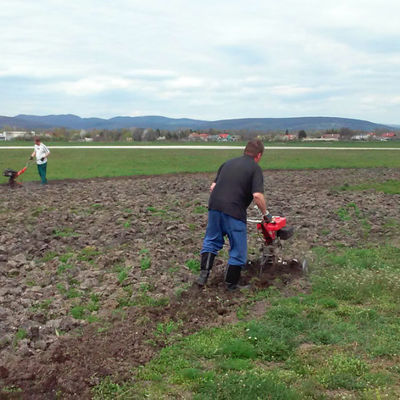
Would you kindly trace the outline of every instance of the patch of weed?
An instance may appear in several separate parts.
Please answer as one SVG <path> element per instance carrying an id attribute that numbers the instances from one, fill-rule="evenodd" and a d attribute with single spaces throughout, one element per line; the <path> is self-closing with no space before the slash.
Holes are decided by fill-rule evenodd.
<path id="1" fill-rule="evenodd" d="M 74 231 L 73 228 L 69 227 L 64 227 L 66 228 L 56 229 L 53 232 L 53 236 L 56 237 L 76 237 L 80 236 L 80 234 Z"/>
<path id="2" fill-rule="evenodd" d="M 201 205 L 197 205 L 199 206 L 195 206 L 193 212 L 196 214 L 204 214 L 208 212 L 208 207 L 203 206 Z"/>
<path id="3" fill-rule="evenodd" d="M 77 306 L 73 306 L 70 310 L 70 314 L 71 314 L 73 318 L 78 319 L 84 319 L 86 314 L 86 311 L 84 306 L 80 305 L 75 305 Z"/>
<path id="4" fill-rule="evenodd" d="M 57 257 L 57 252 L 53 251 L 49 251 L 44 254 L 44 255 L 41 259 L 42 262 L 46 262 L 52 260 Z"/>
<path id="5" fill-rule="evenodd" d="M 140 261 L 140 266 L 142 271 L 144 271 L 150 268 L 151 266 L 151 258 L 148 256 L 143 256 Z"/>
<path id="6" fill-rule="evenodd" d="M 251 359 L 256 358 L 257 352 L 254 346 L 246 340 L 238 338 L 234 338 L 226 342 L 221 349 L 221 354 L 234 358 L 247 359 Z"/>
<path id="7" fill-rule="evenodd" d="M 21 328 L 16 332 L 15 337 L 16 342 L 19 342 L 17 341 L 22 340 L 26 338 L 27 336 L 27 331 L 24 329 Z"/>
<path id="8" fill-rule="evenodd" d="M 150 207 L 147 207 L 147 211 L 151 212 L 154 215 L 161 216 L 165 216 L 167 212 L 167 211 L 162 209 L 158 209 L 152 206 L 148 206 Z"/>
<path id="9" fill-rule="evenodd" d="M 187 265 L 188 269 L 195 273 L 199 272 L 200 270 L 200 261 L 197 259 L 190 259 L 186 262 L 186 267 Z"/>
<path id="10" fill-rule="evenodd" d="M 383 182 L 370 182 L 357 185 L 353 185 L 345 184 L 341 186 L 336 188 L 337 190 L 344 191 L 359 191 L 370 190 L 372 189 L 381 192 L 389 194 L 400 194 L 400 181 L 398 180 L 391 179 Z"/>
<path id="11" fill-rule="evenodd" d="M 70 258 L 72 258 L 74 254 L 72 253 L 67 253 L 59 255 L 59 259 L 62 263 L 66 263 L 68 262 Z"/>
<path id="12" fill-rule="evenodd" d="M 110 377 L 106 377 L 99 385 L 95 386 L 92 390 L 93 400 L 102 400 L 108 398 L 108 399 L 117 398 L 123 398 L 124 393 L 126 393 L 126 390 L 123 385 L 113 382 Z"/>
<path id="13" fill-rule="evenodd" d="M 300 398 L 299 393 L 282 383 L 276 382 L 273 376 L 247 371 L 243 373 L 230 372 L 225 374 L 215 376 L 214 379 L 207 380 L 199 384 L 197 388 L 198 394 L 193 398 L 197 400 L 216 399 L 221 400 L 225 399 L 236 400 L 245 400 L 262 399 L 266 398 L 284 400 L 297 400 Z"/>
<path id="14" fill-rule="evenodd" d="M 100 250 L 99 252 L 96 247 L 88 246 L 81 250 L 77 257 L 78 260 L 81 261 L 93 262 L 95 258 L 96 257 L 100 254 Z"/>
<path id="15" fill-rule="evenodd" d="M 62 274 L 68 270 L 70 270 L 74 268 L 74 266 L 70 264 L 68 264 L 62 263 L 64 264 L 60 264 L 57 269 L 57 274 Z"/>

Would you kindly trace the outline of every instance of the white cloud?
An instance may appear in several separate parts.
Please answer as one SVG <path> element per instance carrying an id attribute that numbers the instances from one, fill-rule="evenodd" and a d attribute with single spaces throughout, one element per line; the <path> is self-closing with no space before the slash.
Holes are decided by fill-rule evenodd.
<path id="1" fill-rule="evenodd" d="M 0 34 L 0 91 L 3 95 L 0 100 L 1 114 L 8 115 L 27 112 L 62 113 L 73 112 L 80 115 L 109 116 L 131 113 L 135 110 L 146 110 L 149 114 L 161 113 L 165 115 L 216 119 L 252 116 L 272 117 L 302 115 L 333 115 L 373 119 L 377 122 L 394 121 L 399 118 L 394 106 L 372 108 L 367 104 L 396 104 L 400 87 L 400 27 L 397 20 L 400 13 L 400 2 L 393 0 L 345 0 L 309 1 L 287 0 L 280 1 L 230 0 L 191 2 L 180 0 L 143 2 L 138 0 L 116 0 L 112 2 L 49 0 L 30 2 L 23 0 L 2 0 Z"/>

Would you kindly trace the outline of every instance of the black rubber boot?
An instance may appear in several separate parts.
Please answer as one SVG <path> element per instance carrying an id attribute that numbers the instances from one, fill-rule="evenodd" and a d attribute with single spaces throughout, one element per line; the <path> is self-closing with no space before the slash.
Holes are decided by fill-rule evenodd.
<path id="1" fill-rule="evenodd" d="M 215 254 L 207 252 L 201 254 L 201 267 L 200 274 L 196 281 L 198 285 L 203 286 L 205 285 L 207 281 L 214 262 L 215 256 Z"/>
<path id="2" fill-rule="evenodd" d="M 239 289 L 246 289 L 250 287 L 250 285 L 239 285 L 239 281 L 240 279 L 242 266 L 240 265 L 228 265 L 228 266 L 225 277 L 225 282 L 227 286 L 227 289 L 231 291 Z"/>

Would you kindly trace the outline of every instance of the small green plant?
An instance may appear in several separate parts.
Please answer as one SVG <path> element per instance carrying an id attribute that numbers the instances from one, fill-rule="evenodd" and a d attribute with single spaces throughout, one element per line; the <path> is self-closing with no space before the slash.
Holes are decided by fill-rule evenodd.
<path id="1" fill-rule="evenodd" d="M 27 331 L 24 329 L 20 328 L 20 330 L 19 328 L 15 335 L 15 341 L 17 342 L 26 338 L 27 336 Z"/>
<path id="2" fill-rule="evenodd" d="M 199 214 L 203 214 L 208 212 L 208 208 L 204 206 L 200 205 L 201 206 L 195 206 L 194 211 L 194 213 Z"/>
<path id="3" fill-rule="evenodd" d="M 347 221 L 351 220 L 351 218 L 348 211 L 346 207 L 340 207 L 336 212 L 341 221 Z"/>
<path id="4" fill-rule="evenodd" d="M 53 299 L 46 299 L 40 302 L 36 305 L 32 307 L 35 310 L 40 310 L 38 309 L 45 311 L 49 310 L 50 307 L 53 301 Z"/>
<path id="5" fill-rule="evenodd" d="M 196 259 L 190 259 L 186 262 L 186 266 L 193 272 L 196 273 L 200 271 L 200 261 Z"/>
<path id="6" fill-rule="evenodd" d="M 180 326 L 182 325 L 182 321 L 176 322 L 175 322 L 171 320 L 170 321 L 163 323 L 158 323 L 155 330 L 154 335 L 156 339 L 165 343 L 171 342 L 174 333 L 178 331 Z"/>
<path id="7" fill-rule="evenodd" d="M 144 271 L 150 268 L 151 266 L 151 258 L 148 256 L 143 256 L 140 261 L 141 270 Z"/>
<path id="8" fill-rule="evenodd" d="M 82 294 L 82 292 L 73 287 L 71 287 L 66 291 L 65 296 L 70 299 L 75 298 L 77 298 L 81 296 Z"/>
<path id="9" fill-rule="evenodd" d="M 129 270 L 129 268 L 121 268 L 121 269 L 118 273 L 118 280 L 121 285 L 124 281 L 125 281 L 128 276 Z"/>
<path id="10" fill-rule="evenodd" d="M 73 257 L 73 253 L 67 253 L 59 255 L 59 258 L 60 262 L 65 263 L 66 263 L 70 260 L 69 259 Z"/>
<path id="11" fill-rule="evenodd" d="M 45 253 L 41 260 L 41 261 L 46 262 L 51 260 L 57 257 L 57 253 L 54 251 L 49 251 Z"/>
<path id="12" fill-rule="evenodd" d="M 80 305 L 75 305 L 77 306 L 72 307 L 70 311 L 70 315 L 71 314 L 73 318 L 78 319 L 84 319 L 86 311 L 84 306 Z"/>
<path id="13" fill-rule="evenodd" d="M 140 286 L 140 290 L 142 293 L 146 293 L 151 290 L 151 286 L 150 284 L 146 282 L 147 283 L 142 283 Z"/>
<path id="14" fill-rule="evenodd" d="M 100 306 L 99 302 L 100 300 L 100 295 L 96 294 L 97 293 L 92 293 L 90 296 L 90 300 L 87 306 L 87 308 L 90 312 L 94 312 L 99 310 Z"/>
<path id="15" fill-rule="evenodd" d="M 68 264 L 62 263 L 64 264 L 60 264 L 57 269 L 57 274 L 62 274 L 68 270 L 70 270 L 74 268 L 74 266 L 70 264 Z"/>
<path id="16" fill-rule="evenodd" d="M 69 227 L 65 227 L 67 228 L 55 229 L 53 232 L 53 236 L 56 237 L 76 237 L 80 236 L 80 234 L 74 231 L 73 228 Z"/>
<path id="17" fill-rule="evenodd" d="M 84 248 L 83 248 L 79 254 L 78 253 L 77 259 L 80 261 L 84 261 L 93 262 L 95 257 L 99 255 L 100 253 L 101 252 L 97 250 L 96 247 L 88 246 Z"/>
<path id="18" fill-rule="evenodd" d="M 0 388 L 1 392 L 7 394 L 18 393 L 22 392 L 22 389 L 16 386 L 2 386 L 4 387 Z"/>
<path id="19" fill-rule="evenodd" d="M 167 211 L 162 209 L 158 209 L 152 206 L 148 206 L 150 207 L 147 207 L 147 211 L 151 212 L 153 215 L 162 216 L 166 216 L 164 215 L 168 212 Z"/>
<path id="20" fill-rule="evenodd" d="M 67 290 L 64 285 L 65 284 L 59 283 L 58 284 L 57 282 L 56 287 L 60 293 L 60 294 L 65 295 L 67 291 Z"/>
<path id="21" fill-rule="evenodd" d="M 126 392 L 123 386 L 113 382 L 110 377 L 106 377 L 99 385 L 92 389 L 93 399 L 96 400 L 108 399 L 119 398 L 123 398 L 124 393 Z"/>
<path id="22" fill-rule="evenodd" d="M 33 211 L 31 215 L 34 217 L 38 217 L 45 209 L 44 207 L 38 207 L 34 210 Z"/>

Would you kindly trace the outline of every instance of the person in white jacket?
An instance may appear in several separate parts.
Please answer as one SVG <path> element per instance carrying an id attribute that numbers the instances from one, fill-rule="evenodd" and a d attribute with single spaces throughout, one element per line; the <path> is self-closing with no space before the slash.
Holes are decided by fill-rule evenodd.
<path id="1" fill-rule="evenodd" d="M 39 175 L 41 179 L 41 184 L 47 184 L 46 174 L 47 170 L 47 158 L 50 153 L 49 149 L 42 143 L 41 144 L 40 138 L 36 137 L 34 139 L 35 144 L 33 154 L 32 152 L 30 159 L 32 160 L 36 155 L 36 161 Z"/>

